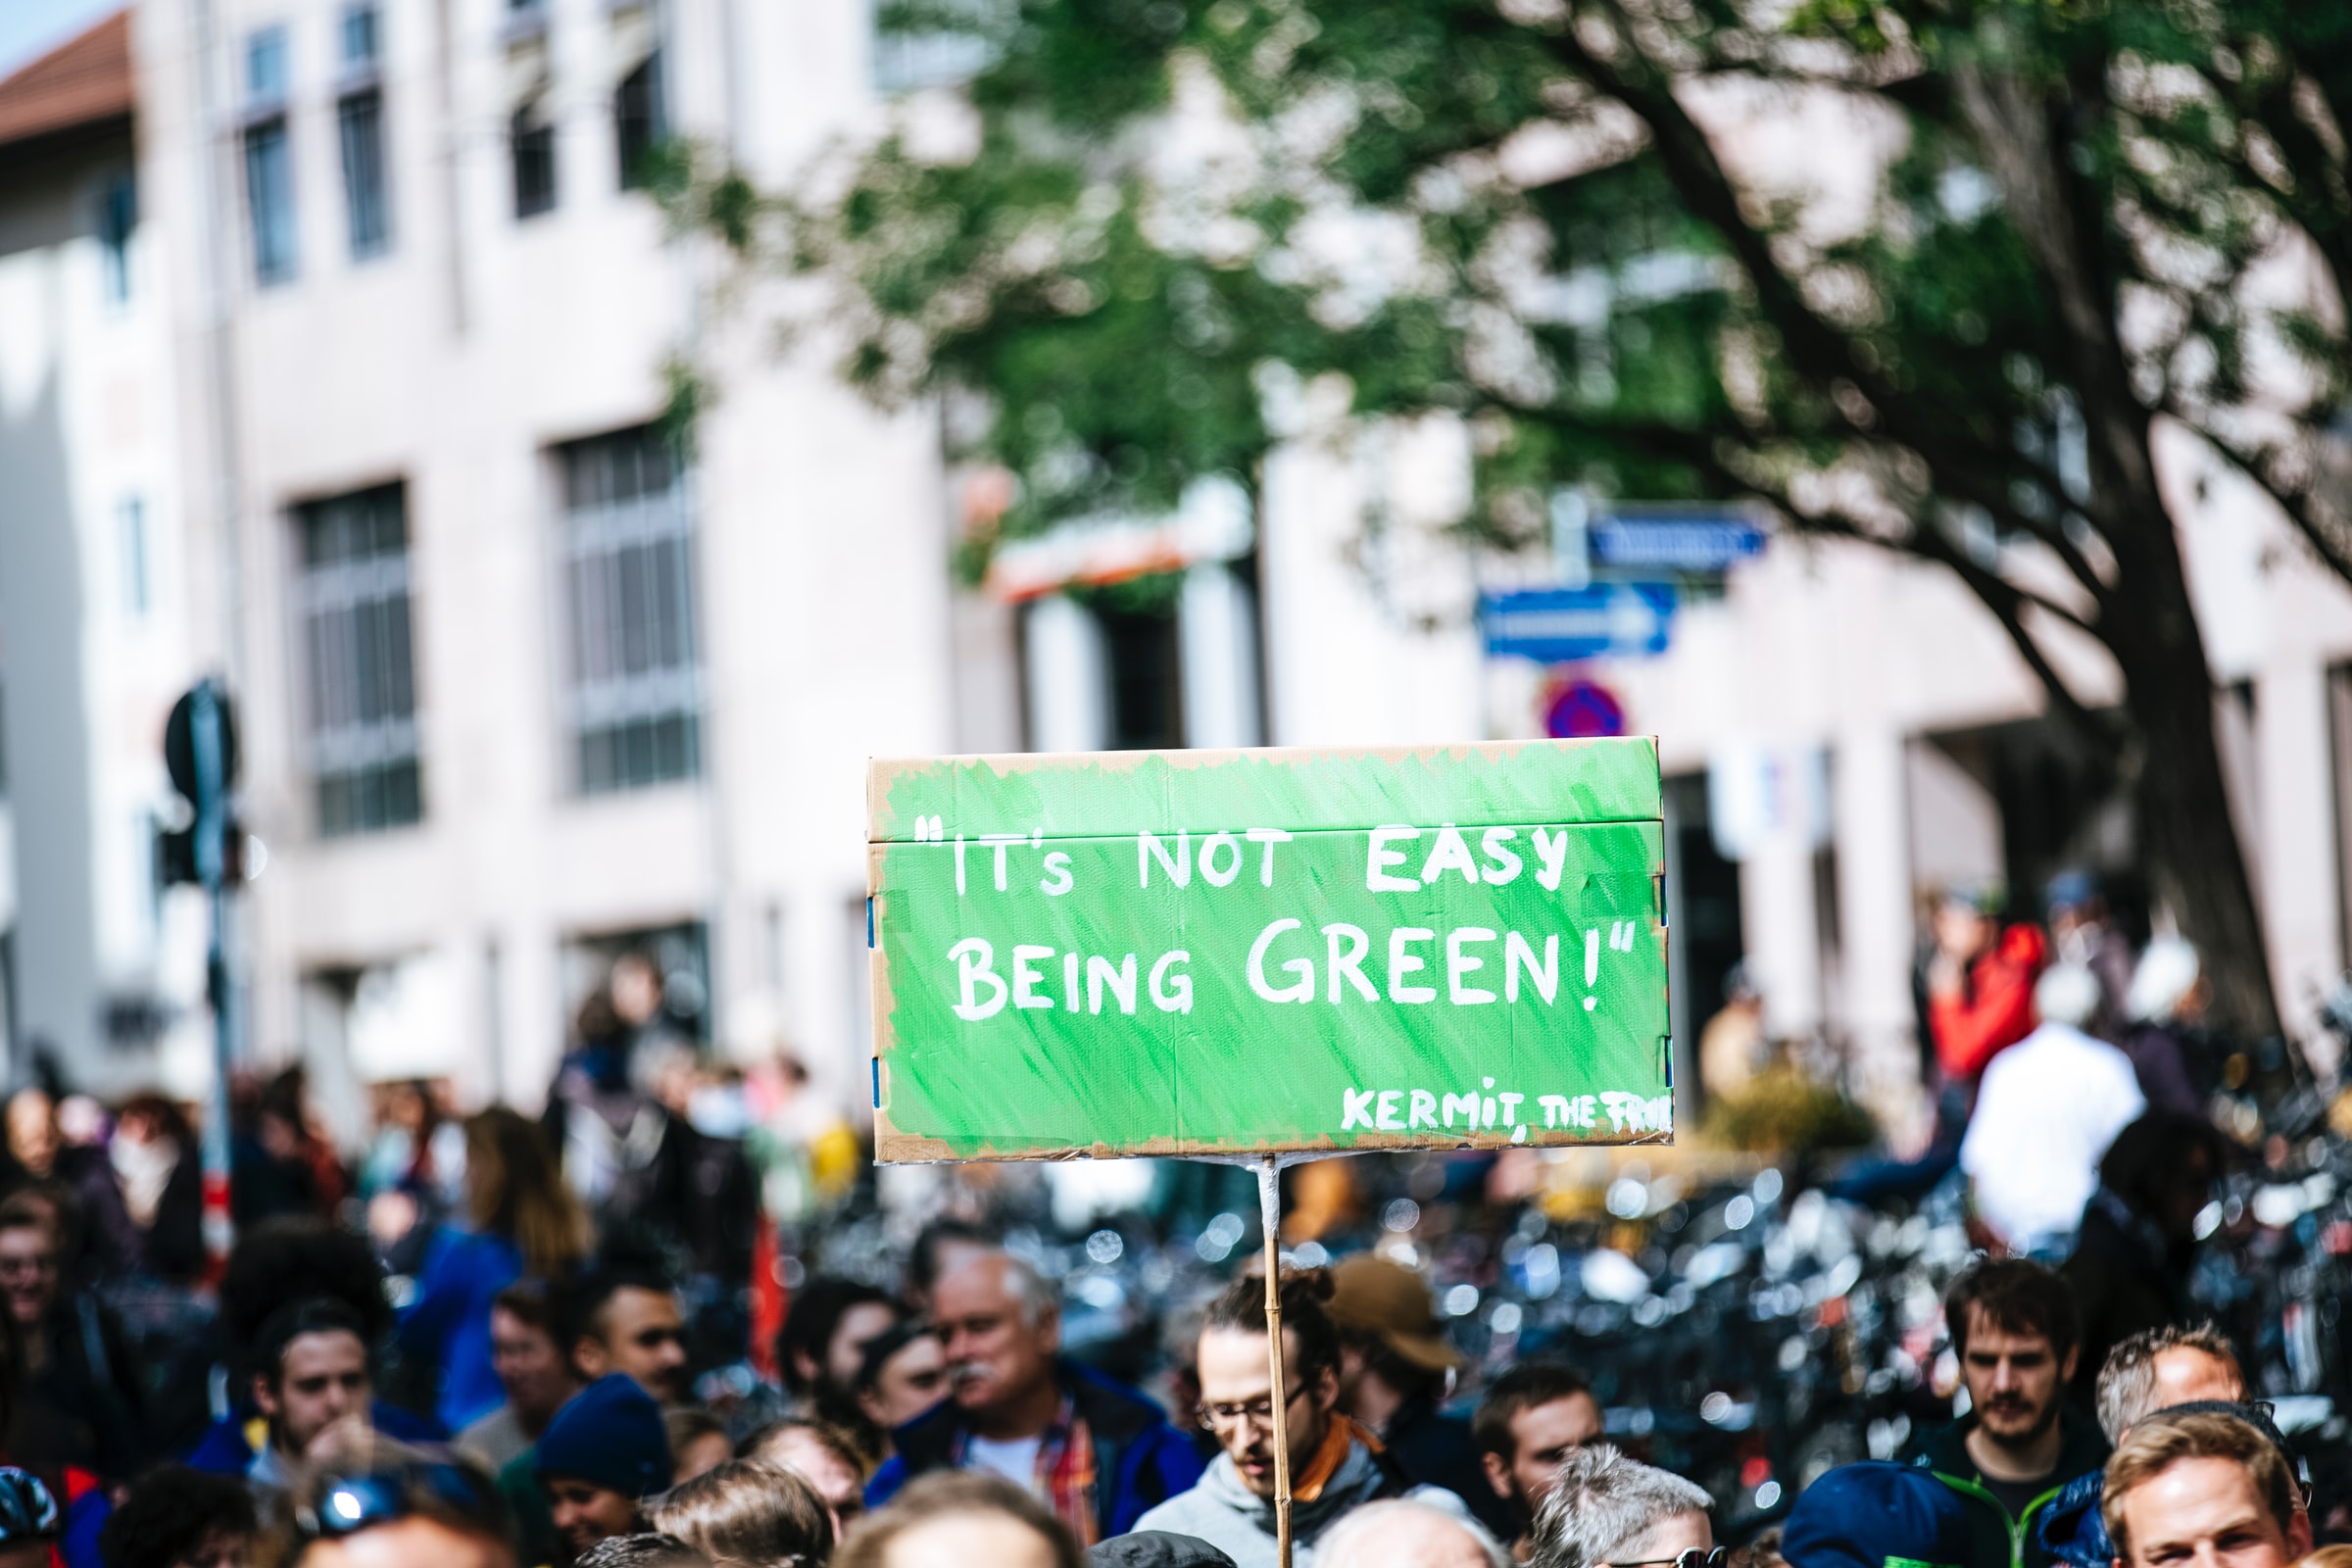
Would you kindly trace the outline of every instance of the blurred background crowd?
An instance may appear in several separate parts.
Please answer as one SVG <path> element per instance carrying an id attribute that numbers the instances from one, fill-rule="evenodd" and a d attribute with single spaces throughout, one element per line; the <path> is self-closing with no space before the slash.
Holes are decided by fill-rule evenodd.
<path id="1" fill-rule="evenodd" d="M 0 1281 L 8 1301 L 8 1459 L 87 1503 L 80 1540 L 89 1551 L 125 1484 L 177 1461 L 283 1494 L 358 1425 L 400 1443 L 449 1444 L 499 1482 L 492 1505 L 527 1562 L 564 1562 L 644 1522 L 637 1502 L 733 1458 L 789 1464 L 842 1527 L 930 1471 L 1010 1476 L 1083 1544 L 1126 1541 L 1156 1507 L 1213 1492 L 1202 1467 L 1229 1452 L 1243 1499 L 1271 1489 L 1266 1419 L 1231 1417 L 1267 1392 L 1257 1197 L 1247 1169 L 1175 1160 L 876 1167 L 846 1118 L 810 1114 L 797 1064 L 713 1065 L 664 1023 L 657 965 L 627 952 L 582 1006 L 543 1114 L 457 1109 L 446 1081 L 374 1085 L 370 1139 L 349 1159 L 320 1126 L 298 1068 L 237 1086 L 232 1142 L 236 1250 L 209 1285 L 194 1124 L 205 1108 L 147 1093 L 107 1104 L 51 1075 L 7 1101 Z M 1987 1476 L 2021 1541 L 2057 1486 L 2097 1469 L 2133 1367 L 2202 1354 L 2218 1398 L 2258 1400 L 2301 1466 L 2319 1538 L 2352 1537 L 2352 1426 L 2342 1414 L 2344 1256 L 2352 1250 L 2346 1109 L 2299 1054 L 2206 1027 L 2196 951 L 2175 936 L 2138 941 L 2087 877 L 2065 878 L 2042 921 L 1966 887 L 1941 901 L 1920 946 L 1918 992 L 1937 1112 L 1906 1148 L 1763 1035 L 1740 984 L 1705 1030 L 1721 1089 L 1706 1123 L 1670 1147 L 1352 1156 L 1298 1164 L 1284 1173 L 1285 1334 L 1327 1394 L 1292 1413 L 1296 1474 L 1333 1431 L 1367 1434 L 1384 1459 L 1348 1507 L 1432 1486 L 1524 1560 L 1563 1454 L 1599 1443 L 1695 1485 L 1722 1544 L 1771 1546 L 1805 1492 L 1843 1467 L 1929 1455 L 1936 1471 Z M 622 1478 L 573 1507 L 541 1460 L 555 1421 L 585 1398 L 594 1477 L 640 1442 L 662 1486 Z M 2023 1479 L 1964 1446 L 1972 1423 L 2008 1422 Z M 1077 1476 L 1053 1457 L 1079 1421 L 1103 1464 Z M 306 1401 L 277 1391 L 319 1346 L 330 1374 Z M 1983 1354 L 1985 1341 L 2038 1341 L 2039 1368 Z M 1301 1510 L 1302 1542 L 1349 1510 Z M 1220 1517 L 1156 1523 L 1214 1541 Z"/>

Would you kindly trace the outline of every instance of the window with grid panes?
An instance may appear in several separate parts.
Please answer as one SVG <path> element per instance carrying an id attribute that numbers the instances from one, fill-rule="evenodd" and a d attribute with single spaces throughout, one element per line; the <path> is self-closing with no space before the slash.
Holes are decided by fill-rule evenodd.
<path id="1" fill-rule="evenodd" d="M 670 442 L 650 426 L 559 447 L 563 508 L 562 566 L 569 625 L 568 724 L 573 743 L 576 787 L 581 794 L 598 794 L 697 777 L 700 772 L 700 686 L 696 648 L 693 528 L 684 473 Z"/>
<path id="2" fill-rule="evenodd" d="M 403 486 L 392 484 L 303 506 L 296 511 L 300 558 L 299 605 L 309 702 L 307 754 L 318 834 L 331 838 L 415 824 L 421 817 L 420 748 L 416 714 L 409 553 Z"/>

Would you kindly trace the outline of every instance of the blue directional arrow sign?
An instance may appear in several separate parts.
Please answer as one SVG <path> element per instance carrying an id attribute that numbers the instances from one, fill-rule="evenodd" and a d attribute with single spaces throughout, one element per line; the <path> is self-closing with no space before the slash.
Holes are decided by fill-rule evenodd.
<path id="1" fill-rule="evenodd" d="M 1582 588 L 1551 588 L 1484 595 L 1481 602 L 1481 621 L 1490 657 L 1520 657 L 1546 663 L 1566 662 L 1600 657 L 1656 655 L 1668 648 L 1677 593 L 1672 584 L 1652 582 L 1597 582 Z"/>
<path id="2" fill-rule="evenodd" d="M 1762 554 L 1767 535 L 1742 512 L 1718 509 L 1693 508 L 1687 510 L 1658 510 L 1609 515 L 1590 525 L 1590 541 L 1593 560 L 1604 566 L 1708 574 L 1721 573 L 1739 562 Z"/>

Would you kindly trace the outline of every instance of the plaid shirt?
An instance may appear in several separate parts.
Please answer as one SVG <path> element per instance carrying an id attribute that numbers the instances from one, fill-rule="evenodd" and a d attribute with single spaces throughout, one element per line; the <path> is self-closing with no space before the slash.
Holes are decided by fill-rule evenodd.
<path id="1" fill-rule="evenodd" d="M 1034 1477 L 1029 1488 L 1077 1537 L 1082 1547 L 1091 1546 L 1100 1540 L 1097 1492 L 1098 1480 L 1093 1434 L 1085 1418 L 1077 1413 L 1072 1397 L 1065 1393 L 1055 1419 L 1041 1437 Z M 956 1468 L 966 1468 L 970 1433 L 959 1433 L 954 1443 L 953 1459 Z"/>

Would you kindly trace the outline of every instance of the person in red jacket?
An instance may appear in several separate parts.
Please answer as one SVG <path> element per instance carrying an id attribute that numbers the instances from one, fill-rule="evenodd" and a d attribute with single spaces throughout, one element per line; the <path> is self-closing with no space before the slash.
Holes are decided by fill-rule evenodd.
<path id="1" fill-rule="evenodd" d="M 2032 997 L 2035 980 L 2049 960 L 2048 942 L 2038 927 L 2029 924 L 2000 925 L 1991 911 L 1998 906 L 1995 895 L 1956 890 L 1946 893 L 1934 917 L 1935 952 L 1928 966 L 1929 1017 L 1937 1062 L 1946 1080 L 1973 1084 L 1995 1054 L 2029 1035 L 2037 1021 Z"/>

